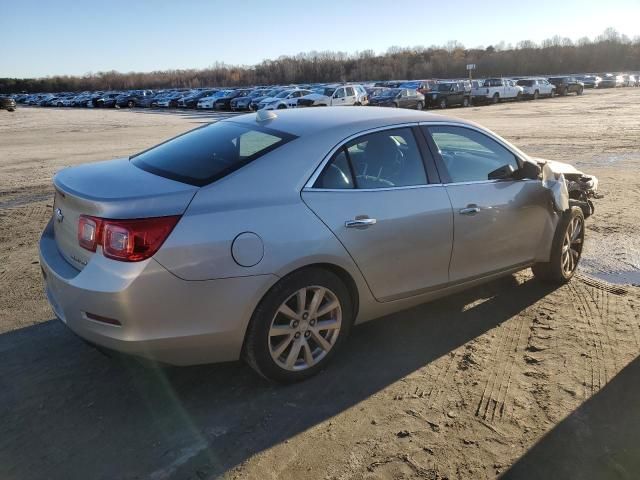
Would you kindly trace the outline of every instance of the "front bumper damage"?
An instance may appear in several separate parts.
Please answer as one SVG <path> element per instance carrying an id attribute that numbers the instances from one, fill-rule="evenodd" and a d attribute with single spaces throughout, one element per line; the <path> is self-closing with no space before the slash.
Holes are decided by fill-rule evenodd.
<path id="1" fill-rule="evenodd" d="M 595 209 L 592 199 L 602 198 L 598 191 L 598 180 L 595 176 L 586 174 L 578 170 L 571 165 L 566 163 L 536 158 L 535 160 L 542 168 L 542 182 L 544 187 L 550 190 L 556 210 L 560 212 L 564 211 L 573 206 L 577 206 L 581 208 L 585 218 L 593 214 Z"/>

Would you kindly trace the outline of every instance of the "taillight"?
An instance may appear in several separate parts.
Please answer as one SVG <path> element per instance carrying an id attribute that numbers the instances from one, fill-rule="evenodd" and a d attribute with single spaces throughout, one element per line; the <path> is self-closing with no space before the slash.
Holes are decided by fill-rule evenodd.
<path id="1" fill-rule="evenodd" d="M 78 239 L 80 246 L 95 253 L 97 247 L 100 243 L 100 235 L 102 220 L 98 218 L 84 215 L 81 215 L 79 219 L 78 230 Z"/>
<path id="2" fill-rule="evenodd" d="M 102 246 L 103 253 L 106 257 L 122 261 L 134 262 L 146 259 L 154 255 L 164 242 L 179 220 L 180 216 L 172 216 L 130 220 L 112 220 L 82 215 L 79 220 L 78 231 L 79 246 L 95 252 L 98 245 Z"/>

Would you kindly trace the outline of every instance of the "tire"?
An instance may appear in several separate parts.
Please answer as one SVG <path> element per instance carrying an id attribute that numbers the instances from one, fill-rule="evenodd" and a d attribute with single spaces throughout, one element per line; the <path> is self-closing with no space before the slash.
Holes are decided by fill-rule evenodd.
<path id="1" fill-rule="evenodd" d="M 568 282 L 574 275 L 580 260 L 584 241 L 585 226 L 584 221 L 584 215 L 580 207 L 575 206 L 563 213 L 557 226 L 551 249 L 550 261 L 543 263 L 537 263 L 532 266 L 532 270 L 535 276 L 541 280 L 551 283 L 560 284 Z M 567 245 L 569 246 L 565 252 Z"/>
<path id="2" fill-rule="evenodd" d="M 533 96 L 533 100 L 538 100 L 539 96 L 539 91 L 537 90 L 535 90 Z"/>
<path id="3" fill-rule="evenodd" d="M 277 109 L 284 109 L 288 108 L 285 106 L 287 105 L 281 104 L 279 105 L 278 105 Z"/>
<path id="4" fill-rule="evenodd" d="M 360 102 L 356 102 L 355 101 L 354 106 L 361 106 L 362 104 Z"/>
<path id="5" fill-rule="evenodd" d="M 399 104 L 395 102 L 392 104 L 393 109 L 394 108 L 399 108 Z"/>
<path id="6" fill-rule="evenodd" d="M 447 107 L 447 100 L 444 98 L 440 99 L 440 100 L 438 105 L 440 109 L 446 109 Z"/>
<path id="7" fill-rule="evenodd" d="M 57 102 L 56 107 L 61 107 L 64 105 L 60 102 Z"/>
<path id="8" fill-rule="evenodd" d="M 492 99 L 492 103 L 494 104 L 498 104 L 500 99 L 499 94 L 497 92 L 493 95 Z"/>
<path id="9" fill-rule="evenodd" d="M 514 100 L 518 101 L 518 102 L 522 100 L 522 93 L 520 92 L 518 92 L 516 96 L 516 99 Z"/>
<path id="10" fill-rule="evenodd" d="M 464 107 L 465 108 L 470 106 L 470 102 L 468 98 L 466 97 L 463 98 L 462 107 Z"/>
<path id="11" fill-rule="evenodd" d="M 577 96 L 581 96 L 583 93 L 583 88 L 581 88 L 576 92 Z"/>
<path id="12" fill-rule="evenodd" d="M 129 108 L 133 108 L 135 106 L 135 102 L 133 100 L 129 100 L 127 103 L 127 107 Z"/>
<path id="13" fill-rule="evenodd" d="M 15 112 L 15 108 L 8 108 L 8 112 Z"/>
<path id="14" fill-rule="evenodd" d="M 424 109 L 424 105 L 423 102 L 418 102 L 416 106 L 416 110 L 421 111 Z"/>
<path id="15" fill-rule="evenodd" d="M 568 93 L 568 88 L 566 87 L 562 90 L 561 95 L 562 96 L 566 96 Z"/>
<path id="16" fill-rule="evenodd" d="M 247 363 L 259 374 L 269 380 L 280 383 L 290 383 L 300 381 L 315 375 L 327 365 L 339 350 L 349 333 L 353 320 L 353 302 L 347 287 L 337 275 L 322 268 L 311 267 L 294 272 L 280 280 L 263 298 L 255 309 L 248 328 L 243 349 L 243 356 Z M 317 329 L 318 319 L 309 314 L 317 295 L 322 295 L 320 306 L 327 307 L 332 304 L 337 304 L 334 309 L 322 315 L 320 321 L 326 325 L 330 324 L 337 328 L 321 330 Z M 300 306 L 299 292 L 304 291 L 304 307 Z M 285 314 L 281 312 L 286 310 L 291 314 Z M 274 340 L 284 337 L 281 341 Z"/>
<path id="17" fill-rule="evenodd" d="M 550 94 L 550 98 L 554 98 L 556 93 L 555 90 L 556 89 L 552 89 Z"/>

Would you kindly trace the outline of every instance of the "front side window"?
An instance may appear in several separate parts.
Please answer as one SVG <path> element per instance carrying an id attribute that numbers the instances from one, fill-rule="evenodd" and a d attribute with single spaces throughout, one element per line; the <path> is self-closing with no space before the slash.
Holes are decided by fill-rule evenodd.
<path id="1" fill-rule="evenodd" d="M 427 179 L 422 158 L 411 128 L 399 128 L 365 135 L 349 142 L 336 154 L 315 183 L 314 188 L 352 188 L 351 184 L 358 189 L 372 189 L 411 186 L 427 184 Z M 343 186 L 336 187 L 337 183 Z M 330 187 L 325 185 L 335 185 Z"/>
<path id="2" fill-rule="evenodd" d="M 515 169 L 519 168 L 518 160 L 513 153 L 494 140 L 479 132 L 468 128 L 451 126 L 433 126 L 428 129 L 438 149 L 452 182 L 487 181 L 489 173 L 505 165 L 511 165 Z"/>
<path id="3" fill-rule="evenodd" d="M 339 88 L 341 89 L 336 90 L 334 97 L 337 98 L 344 98 L 345 96 L 345 92 L 344 88 Z"/>
<path id="4" fill-rule="evenodd" d="M 295 138 L 293 135 L 257 126 L 251 126 L 229 122 L 218 122 L 191 131 L 138 154 L 131 158 L 132 163 L 143 170 L 163 177 L 198 186 L 206 185 L 226 175 Z"/>

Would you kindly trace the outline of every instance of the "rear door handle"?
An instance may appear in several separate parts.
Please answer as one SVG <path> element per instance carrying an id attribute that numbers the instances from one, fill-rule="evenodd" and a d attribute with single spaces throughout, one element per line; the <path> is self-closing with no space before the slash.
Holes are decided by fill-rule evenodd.
<path id="1" fill-rule="evenodd" d="M 349 220 L 345 221 L 345 228 L 365 228 L 376 224 L 377 220 L 373 218 L 355 218 L 357 219 Z"/>
<path id="2" fill-rule="evenodd" d="M 459 212 L 462 215 L 474 215 L 480 212 L 482 210 L 476 205 L 470 205 L 465 208 L 460 209 Z"/>

